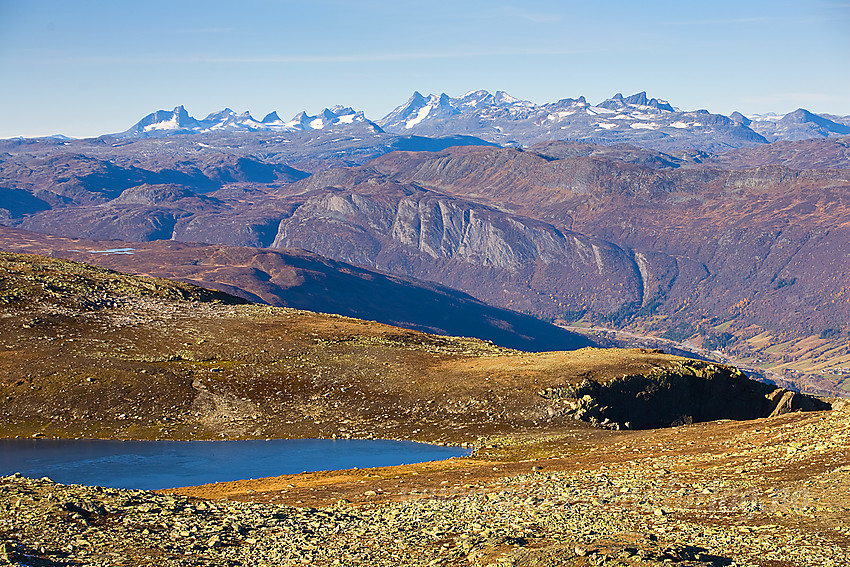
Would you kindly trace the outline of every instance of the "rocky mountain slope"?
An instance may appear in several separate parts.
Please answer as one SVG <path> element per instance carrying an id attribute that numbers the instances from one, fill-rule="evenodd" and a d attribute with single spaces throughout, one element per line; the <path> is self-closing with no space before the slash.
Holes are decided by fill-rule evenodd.
<path id="1" fill-rule="evenodd" d="M 471 151 L 459 149 L 437 154 L 393 154 L 370 165 L 396 182 L 412 184 L 509 211 L 614 243 L 631 252 L 640 264 L 644 293 L 615 316 L 623 323 L 638 317 L 651 330 L 676 332 L 678 324 L 686 337 L 703 327 L 704 335 L 726 332 L 748 339 L 768 330 L 783 340 L 815 335 L 824 339 L 847 337 L 848 323 L 845 250 L 848 241 L 846 199 L 850 181 L 845 170 L 796 170 L 777 165 L 731 170 L 703 166 L 675 167 L 646 166 L 582 156 L 553 159 L 550 143 L 543 155 L 509 149 Z M 829 151 L 844 147 L 830 143 Z M 570 306 L 569 311 L 582 311 L 582 307 Z"/>
<path id="2" fill-rule="evenodd" d="M 354 169 L 326 169 L 340 157 L 330 150 L 355 142 L 332 142 L 327 138 L 298 138 L 323 169 L 309 176 L 290 165 L 300 151 L 256 133 L 253 145 L 232 149 L 227 134 L 207 149 L 191 136 L 138 140 L 117 148 L 106 144 L 18 143 L 0 165 L 5 195 L 10 196 L 6 224 L 72 237 L 134 241 L 165 239 L 242 246 L 304 248 L 335 260 L 450 286 L 490 304 L 565 323 L 581 320 L 592 325 L 634 329 L 721 351 L 747 363 L 774 365 L 781 379 L 840 387 L 850 362 L 845 272 L 847 171 L 845 138 L 783 142 L 716 155 L 694 152 L 677 156 L 631 146 L 548 142 L 524 150 L 483 146 L 386 154 L 392 144 L 421 142 L 382 135 L 387 145 L 369 150 L 382 157 Z M 318 150 L 309 140 L 328 140 L 328 148 Z M 266 140 L 266 154 L 256 150 Z"/>
<path id="3" fill-rule="evenodd" d="M 577 420 L 614 428 L 638 428 L 723 418 L 751 418 L 793 410 L 829 407 L 814 399 L 782 391 L 748 379 L 734 368 L 675 357 L 652 351 L 584 349 L 571 352 L 528 353 L 501 348 L 479 340 L 429 335 L 361 320 L 258 305 L 239 305 L 245 300 L 184 284 L 129 275 L 57 259 L 2 253 L 0 388 L 4 406 L 1 429 L 5 436 L 202 439 L 215 438 L 370 436 L 460 442 L 480 436 L 573 427 Z"/>
<path id="4" fill-rule="evenodd" d="M 395 154 L 374 162 L 371 167 L 399 182 L 412 183 L 453 195 L 461 195 L 508 210 L 648 251 L 656 251 L 690 259 L 707 266 L 716 274 L 717 263 L 730 260 L 713 252 L 709 245 L 725 230 L 754 231 L 781 230 L 791 238 L 795 226 L 824 233 L 835 231 L 837 240 L 824 243 L 825 247 L 839 246 L 845 217 L 842 205 L 850 179 L 846 172 L 838 170 L 798 170 L 777 166 L 730 170 L 706 167 L 670 169 L 619 163 L 615 161 L 582 157 L 552 160 L 548 147 L 546 155 L 507 149 L 472 151 L 459 149 L 437 154 Z M 688 249 L 688 244 L 676 240 L 677 231 L 681 231 L 681 239 L 700 244 L 701 254 Z M 740 247 L 757 245 L 757 239 L 737 237 L 734 242 Z"/>

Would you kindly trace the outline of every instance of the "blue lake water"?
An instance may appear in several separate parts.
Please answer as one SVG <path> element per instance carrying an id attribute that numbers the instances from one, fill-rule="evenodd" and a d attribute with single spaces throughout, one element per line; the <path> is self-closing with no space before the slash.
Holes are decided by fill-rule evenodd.
<path id="1" fill-rule="evenodd" d="M 469 451 L 461 448 L 436 446 L 406 441 L 378 440 L 326 440 L 322 439 L 221 441 L 132 441 L 27 439 L 23 440 L 0 439 L 0 476 L 19 472 L 26 476 L 38 478 L 46 476 L 59 483 L 95 485 L 108 487 L 151 490 L 226 481 L 292 474 L 308 471 L 331 470 L 410 464 L 466 455 Z"/>

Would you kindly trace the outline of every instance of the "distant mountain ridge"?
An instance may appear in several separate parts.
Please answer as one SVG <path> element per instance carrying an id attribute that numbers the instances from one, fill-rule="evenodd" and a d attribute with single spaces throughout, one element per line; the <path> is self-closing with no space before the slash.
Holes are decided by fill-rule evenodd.
<path id="1" fill-rule="evenodd" d="M 844 117 L 845 123 L 835 121 L 825 116 L 815 114 L 805 109 L 800 108 L 785 115 L 752 115 L 747 117 L 750 121 L 750 127 L 761 134 L 769 141 L 793 141 L 816 138 L 850 135 L 850 117 Z"/>
<path id="2" fill-rule="evenodd" d="M 254 119 L 248 111 L 237 113 L 227 107 L 200 120 L 190 116 L 183 106 L 151 113 L 127 130 L 113 136 L 123 138 L 161 137 L 182 134 L 260 132 L 289 132 L 344 129 L 355 124 L 376 133 L 384 132 L 425 136 L 470 135 L 505 146 L 529 146 L 546 141 L 565 140 L 607 145 L 626 143 L 667 152 L 689 150 L 716 152 L 729 149 L 762 145 L 774 142 L 850 135 L 850 116 L 819 115 L 801 108 L 785 115 L 767 114 L 744 115 L 736 111 L 727 116 L 703 110 L 681 110 L 665 100 L 648 96 L 644 91 L 626 97 L 619 93 L 595 105 L 588 102 L 584 96 L 540 104 L 514 97 L 504 91 L 475 90 L 458 97 L 451 97 L 445 93 L 424 95 L 417 91 L 404 103 L 379 120 L 372 121 L 361 111 L 339 105 L 327 108 L 315 115 L 300 112 L 288 120 L 281 119 L 277 112 L 270 112 L 261 120 Z"/>
<path id="3" fill-rule="evenodd" d="M 736 112 L 729 116 L 713 114 L 706 110 L 682 111 L 665 100 L 649 97 L 645 91 L 625 97 L 620 93 L 595 105 L 589 103 L 583 96 L 540 105 L 513 97 L 502 91 L 492 94 L 486 91 L 473 91 L 454 99 L 445 94 L 424 96 L 416 91 L 408 101 L 376 123 L 387 132 L 407 132 L 425 135 L 467 134 L 508 146 L 528 146 L 547 141 L 560 140 L 579 141 L 605 145 L 625 143 L 663 151 L 697 150 L 715 152 L 733 148 L 761 145 L 777 140 L 838 136 L 850 133 L 846 125 L 801 109 L 785 116 L 781 127 L 770 121 L 752 120 Z"/>
<path id="4" fill-rule="evenodd" d="M 351 107 L 336 106 L 325 109 L 317 115 L 309 115 L 305 112 L 301 112 L 288 121 L 281 120 L 276 111 L 269 113 L 260 121 L 255 120 L 248 111 L 237 113 L 229 108 L 210 114 L 202 120 L 194 119 L 181 104 L 171 111 L 159 110 L 146 116 L 126 131 L 115 135 L 117 137 L 131 138 L 146 137 L 159 137 L 177 134 L 209 133 L 218 132 L 256 132 L 260 131 L 283 132 L 290 132 L 314 130 L 321 130 L 332 126 L 356 123 L 370 126 L 377 132 L 382 131 L 376 125 L 365 117 L 363 111 L 354 111 Z"/>

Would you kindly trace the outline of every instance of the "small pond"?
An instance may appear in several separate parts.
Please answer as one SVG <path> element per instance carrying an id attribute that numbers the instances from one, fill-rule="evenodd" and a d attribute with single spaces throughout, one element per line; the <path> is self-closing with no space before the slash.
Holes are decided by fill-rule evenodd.
<path id="1" fill-rule="evenodd" d="M 456 447 L 444 447 L 406 441 L 380 440 L 336 440 L 314 439 L 286 440 L 208 441 L 115 441 L 100 440 L 0 439 L 0 476 L 19 472 L 26 476 L 38 478 L 46 476 L 59 483 L 94 485 L 116 488 L 143 489 L 150 490 L 315 471 L 400 465 L 445 459 L 469 454 L 469 450 Z"/>

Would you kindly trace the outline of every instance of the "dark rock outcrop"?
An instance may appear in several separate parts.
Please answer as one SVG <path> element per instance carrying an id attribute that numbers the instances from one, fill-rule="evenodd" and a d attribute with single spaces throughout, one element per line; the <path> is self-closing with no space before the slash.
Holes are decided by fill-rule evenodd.
<path id="1" fill-rule="evenodd" d="M 777 388 L 768 384 L 754 381 L 735 368 L 701 361 L 674 361 L 665 367 L 659 367 L 646 374 L 627 375 L 605 382 L 586 380 L 578 385 L 550 388 L 539 393 L 544 398 L 558 400 L 566 413 L 574 418 L 607 427 L 641 429 L 657 428 L 724 419 L 743 420 L 775 416 L 794 411 L 815 411 L 831 409 L 830 404 L 813 397 Z"/>

